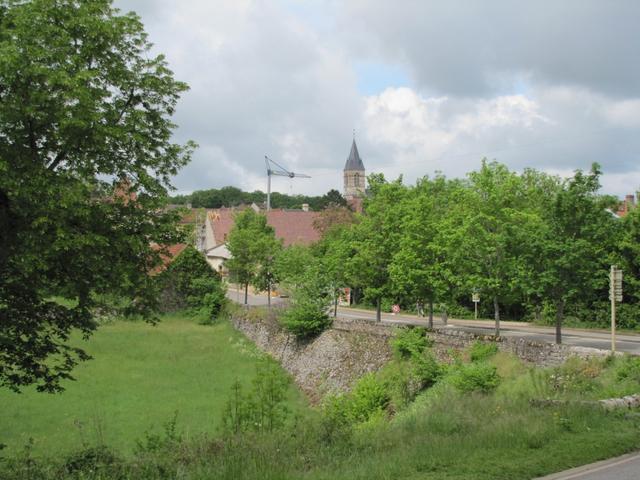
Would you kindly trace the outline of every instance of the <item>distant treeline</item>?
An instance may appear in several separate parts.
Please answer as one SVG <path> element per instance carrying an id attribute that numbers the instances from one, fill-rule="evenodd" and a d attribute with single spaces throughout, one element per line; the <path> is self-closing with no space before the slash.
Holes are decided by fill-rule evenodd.
<path id="1" fill-rule="evenodd" d="M 217 189 L 197 190 L 188 195 L 179 195 L 172 197 L 172 203 L 181 205 L 190 204 L 195 208 L 213 208 L 230 207 L 254 203 L 260 206 L 266 203 L 266 193 L 259 190 L 251 192 L 245 192 L 236 187 L 227 186 Z M 331 204 L 346 205 L 346 200 L 337 190 L 333 189 L 321 196 L 289 195 L 276 192 L 271 192 L 271 208 L 299 209 L 304 204 L 308 204 L 310 209 L 316 211 L 322 210 Z"/>

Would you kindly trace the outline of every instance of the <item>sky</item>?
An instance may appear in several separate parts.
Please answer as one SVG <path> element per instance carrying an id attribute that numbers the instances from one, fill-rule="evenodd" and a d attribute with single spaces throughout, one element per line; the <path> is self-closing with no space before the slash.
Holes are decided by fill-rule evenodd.
<path id="1" fill-rule="evenodd" d="M 540 0 L 520 3 L 509 0 L 305 0 L 187 0 L 114 0 L 115 7 L 139 13 L 153 45 L 152 54 L 164 53 L 177 79 L 187 82 L 191 90 L 182 96 L 175 116 L 177 141 L 193 140 L 200 145 L 192 160 L 173 180 L 178 193 L 232 185 L 248 190 L 266 190 L 265 154 L 293 171 L 310 175 L 312 179 L 274 177 L 272 189 L 283 193 L 317 195 L 334 188 L 342 191 L 342 171 L 354 135 L 368 174 L 381 171 L 390 180 L 402 175 L 406 184 L 439 171 L 450 177 L 462 177 L 479 167 L 482 158 L 494 159 L 517 171 L 530 167 L 565 176 L 598 162 L 603 168 L 602 192 L 622 196 L 640 189 L 640 33 L 640 3 L 636 0 Z"/>

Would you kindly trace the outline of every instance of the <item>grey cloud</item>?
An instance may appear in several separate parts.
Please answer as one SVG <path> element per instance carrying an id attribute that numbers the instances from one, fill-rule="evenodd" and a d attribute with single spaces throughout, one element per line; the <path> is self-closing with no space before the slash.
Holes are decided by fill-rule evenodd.
<path id="1" fill-rule="evenodd" d="M 638 26 L 640 3 L 635 0 L 602 1 L 598 0 L 551 0 L 529 1 L 497 0 L 474 1 L 456 0 L 423 0 L 396 2 L 381 0 L 359 0 L 352 2 L 341 18 L 343 28 L 348 26 L 353 44 L 359 52 L 405 63 L 423 90 L 457 95 L 479 96 L 504 91 L 505 87 L 518 88 L 523 79 L 539 84 L 582 85 L 596 91 L 618 96 L 637 96 L 640 82 L 640 30 Z"/>

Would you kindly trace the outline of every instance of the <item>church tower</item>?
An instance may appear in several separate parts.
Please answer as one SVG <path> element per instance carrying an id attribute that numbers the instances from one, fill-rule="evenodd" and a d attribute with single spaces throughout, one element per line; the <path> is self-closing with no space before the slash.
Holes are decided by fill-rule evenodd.
<path id="1" fill-rule="evenodd" d="M 344 168 L 344 197 L 350 202 L 357 198 L 364 196 L 366 186 L 365 167 L 359 155 L 358 149 L 354 137 L 352 144 L 350 153 Z"/>

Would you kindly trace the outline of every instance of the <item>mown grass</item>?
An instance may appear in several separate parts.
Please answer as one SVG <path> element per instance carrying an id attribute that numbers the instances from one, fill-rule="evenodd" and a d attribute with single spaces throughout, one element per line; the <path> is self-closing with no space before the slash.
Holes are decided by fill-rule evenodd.
<path id="1" fill-rule="evenodd" d="M 177 423 L 186 439 L 191 439 L 204 433 L 215 434 L 220 424 L 222 413 L 233 383 L 237 380 L 248 385 L 255 375 L 259 354 L 254 345 L 225 322 L 209 326 L 199 325 L 195 319 L 182 315 L 165 316 L 160 323 L 154 326 L 142 322 L 118 321 L 103 326 L 87 341 L 76 339 L 94 358 L 73 371 L 76 381 L 65 382 L 65 392 L 58 394 L 44 394 L 28 388 L 20 395 L 6 390 L 0 391 L 0 442 L 7 445 L 4 455 L 13 456 L 33 439 L 33 455 L 56 455 L 80 449 L 87 445 L 103 444 L 116 446 L 119 451 L 129 453 L 146 432 L 158 432 L 177 413 Z M 290 386 L 288 398 L 293 411 L 303 412 L 307 403 L 294 386 Z"/>

